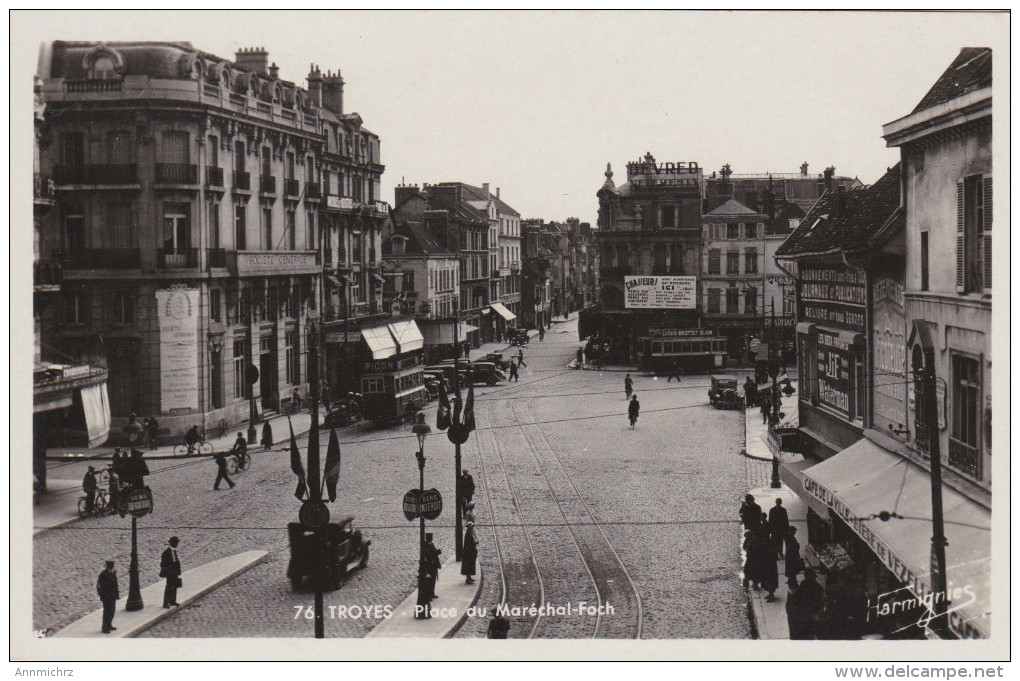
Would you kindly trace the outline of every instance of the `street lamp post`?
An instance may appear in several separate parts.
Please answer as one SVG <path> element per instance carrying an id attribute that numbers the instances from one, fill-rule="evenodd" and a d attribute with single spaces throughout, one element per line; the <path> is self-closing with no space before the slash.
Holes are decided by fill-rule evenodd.
<path id="1" fill-rule="evenodd" d="M 253 360 L 254 351 L 252 346 L 253 340 L 252 326 L 253 320 L 253 301 L 249 299 L 247 312 L 246 341 L 248 365 L 245 369 L 249 395 L 249 425 L 247 433 L 248 446 L 254 446 L 256 441 L 256 425 L 258 417 L 254 393 L 254 385 L 258 378 L 255 373 L 255 366 Z"/>
<path id="2" fill-rule="evenodd" d="M 780 414 L 781 400 L 777 380 L 779 367 L 776 355 L 776 325 L 774 295 L 771 302 L 772 331 L 769 346 L 769 372 L 772 377 L 772 413 L 769 419 L 769 431 L 773 430 L 778 424 L 780 420 Z M 777 453 L 773 447 L 772 458 L 771 488 L 778 489 L 782 486 L 779 474 L 779 461 Z"/>
<path id="3" fill-rule="evenodd" d="M 131 556 L 129 570 L 129 592 L 125 607 L 125 611 L 136 611 L 141 610 L 144 606 L 140 588 L 139 573 L 137 542 L 137 517 L 132 514 Z"/>
<path id="4" fill-rule="evenodd" d="M 428 617 L 428 607 L 430 600 L 426 588 L 425 525 L 425 518 L 424 514 L 419 514 L 420 525 L 419 546 L 418 596 L 416 614 L 416 619 L 423 619 Z M 431 431 L 431 427 L 425 422 L 423 413 L 419 412 L 417 416 L 417 420 L 412 429 L 418 441 L 419 447 L 416 455 L 419 471 L 419 496 L 424 493 L 424 471 L 425 467 L 424 444 L 427 437 Z"/>
<path id="5" fill-rule="evenodd" d="M 462 525 L 462 511 L 463 507 L 461 477 L 461 443 L 455 443 L 455 522 L 455 560 L 460 562 L 463 548 Z M 454 336 L 454 344 L 457 349 L 454 366 L 454 393 L 460 399 L 459 384 L 459 314 L 455 305 Z"/>

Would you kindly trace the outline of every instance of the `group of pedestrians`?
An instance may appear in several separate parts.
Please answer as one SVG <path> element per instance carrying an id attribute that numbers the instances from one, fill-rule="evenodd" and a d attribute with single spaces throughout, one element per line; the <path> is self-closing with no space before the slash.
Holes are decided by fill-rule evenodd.
<path id="1" fill-rule="evenodd" d="M 120 599 L 119 582 L 114 560 L 105 560 L 105 568 L 98 576 L 96 590 L 103 608 L 101 630 L 105 635 L 117 629 L 113 624 L 116 610 L 116 603 Z M 177 535 L 169 538 L 167 547 L 161 555 L 159 576 L 166 580 L 164 589 L 163 608 L 167 609 L 180 605 L 177 601 L 177 590 L 184 585 L 181 578 L 182 572 L 181 564 L 177 551 L 180 541 Z"/>

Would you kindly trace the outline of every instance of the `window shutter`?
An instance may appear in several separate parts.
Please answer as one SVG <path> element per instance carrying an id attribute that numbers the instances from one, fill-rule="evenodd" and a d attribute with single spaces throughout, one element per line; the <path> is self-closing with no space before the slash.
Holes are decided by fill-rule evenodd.
<path id="1" fill-rule="evenodd" d="M 981 245 L 983 252 L 982 256 L 983 274 L 983 287 L 987 293 L 991 293 L 992 283 L 992 262 L 993 258 L 992 241 L 992 176 L 983 178 L 983 231 Z"/>
<path id="2" fill-rule="evenodd" d="M 964 181 L 961 179 L 957 181 L 957 216 L 956 245 L 956 285 L 958 293 L 965 293 L 965 237 L 964 226 L 965 222 L 964 218 L 965 210 L 964 187 Z"/>

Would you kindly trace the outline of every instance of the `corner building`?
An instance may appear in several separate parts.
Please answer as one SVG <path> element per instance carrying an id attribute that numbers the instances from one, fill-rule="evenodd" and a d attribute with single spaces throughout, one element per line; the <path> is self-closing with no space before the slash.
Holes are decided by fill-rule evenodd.
<path id="1" fill-rule="evenodd" d="M 60 304 L 48 307 L 41 321 L 43 340 L 84 361 L 105 353 L 114 434 L 131 413 L 159 418 L 162 439 L 176 440 L 193 423 L 212 431 L 246 421 L 252 392 L 262 413 L 281 409 L 296 390 L 308 395 L 307 334 L 321 318 L 322 243 L 319 219 L 323 198 L 335 195 L 323 185 L 323 153 L 336 155 L 334 122 L 357 130 L 361 120 L 342 117 L 313 85 L 310 91 L 280 78 L 264 49 L 241 50 L 232 61 L 198 50 L 188 43 L 58 41 L 44 46 L 40 56 L 42 95 L 50 112 L 40 146 L 41 173 L 53 176 L 57 199 L 41 228 L 40 247 L 64 272 Z M 362 193 L 354 208 L 366 215 L 379 212 L 370 200 L 380 172 L 377 139 L 360 131 L 352 146 L 363 150 L 359 170 L 348 175 L 361 184 L 337 186 L 337 192 Z M 371 311 L 370 266 L 359 273 L 369 292 L 362 308 Z M 244 373 L 249 364 L 258 369 L 258 380 L 250 385 Z M 341 103 L 342 81 L 330 84 Z"/>

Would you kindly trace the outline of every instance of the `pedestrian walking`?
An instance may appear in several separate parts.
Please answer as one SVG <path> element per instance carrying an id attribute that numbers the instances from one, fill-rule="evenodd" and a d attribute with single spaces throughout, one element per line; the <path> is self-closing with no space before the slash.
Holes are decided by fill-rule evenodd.
<path id="1" fill-rule="evenodd" d="M 300 411 L 303 407 L 303 399 L 300 392 L 299 388 L 295 387 L 292 392 L 292 399 L 293 411 Z"/>
<path id="2" fill-rule="evenodd" d="M 145 424 L 146 431 L 148 436 L 148 445 L 150 450 L 154 450 L 157 449 L 157 443 L 159 431 L 159 423 L 154 415 L 148 418 Z"/>
<path id="3" fill-rule="evenodd" d="M 758 391 L 756 385 L 750 376 L 746 378 L 744 385 L 745 407 L 752 407 L 757 405 L 758 399 Z"/>
<path id="4" fill-rule="evenodd" d="M 88 469 L 83 478 L 82 488 L 86 498 L 86 512 L 90 514 L 94 512 L 97 489 L 97 482 L 95 474 L 95 470 L 93 466 L 88 466 Z"/>
<path id="5" fill-rule="evenodd" d="M 114 568 L 115 562 L 108 559 L 105 563 L 105 568 L 98 577 L 96 589 L 103 607 L 102 624 L 102 633 L 110 633 L 117 628 L 112 625 L 115 613 L 116 603 L 119 598 L 119 588 L 116 571 Z"/>
<path id="6" fill-rule="evenodd" d="M 472 500 L 471 502 L 467 503 L 464 513 L 463 519 L 465 523 L 475 522 L 475 504 Z"/>
<path id="7" fill-rule="evenodd" d="M 118 475 L 114 470 L 113 466 L 111 464 L 108 475 L 109 475 L 109 498 L 110 508 L 119 512 L 119 492 L 121 484 L 121 481 Z"/>
<path id="8" fill-rule="evenodd" d="M 467 522 L 463 542 L 461 569 L 461 574 L 467 577 L 465 583 L 470 584 L 475 583 L 473 578 L 476 573 L 476 563 L 478 552 L 477 546 L 478 542 L 475 530 L 474 522 Z"/>
<path id="9" fill-rule="evenodd" d="M 519 382 L 518 368 L 516 363 L 512 358 L 509 365 L 509 380 L 512 380 L 516 382 Z"/>
<path id="10" fill-rule="evenodd" d="M 801 601 L 802 598 L 796 578 L 794 576 L 788 583 L 788 593 L 785 607 L 787 616 L 789 635 L 790 640 L 805 640 L 806 634 L 804 625 Z"/>
<path id="11" fill-rule="evenodd" d="M 435 591 L 435 587 L 438 576 L 438 572 L 441 568 L 441 563 L 440 558 L 441 550 L 437 548 L 433 542 L 433 533 L 426 533 L 425 556 L 425 562 L 426 574 L 425 585 L 426 597 L 430 600 L 434 599 L 438 597 Z"/>
<path id="12" fill-rule="evenodd" d="M 510 621 L 498 614 L 495 614 L 488 627 L 486 638 L 493 639 L 507 639 L 510 627 Z"/>
<path id="13" fill-rule="evenodd" d="M 331 403 L 332 393 L 329 383 L 327 381 L 323 381 L 320 394 L 320 399 L 322 403 L 325 407 L 328 413 Z"/>
<path id="14" fill-rule="evenodd" d="M 628 407 L 628 416 L 632 429 L 634 429 L 639 416 L 640 404 L 637 398 L 636 394 L 632 394 Z"/>
<path id="15" fill-rule="evenodd" d="M 145 486 L 144 477 L 151 474 L 144 459 L 143 452 L 136 449 L 132 449 L 130 459 L 122 460 L 122 467 L 127 470 L 121 477 L 133 488 L 141 488 Z"/>
<path id="16" fill-rule="evenodd" d="M 768 524 L 772 537 L 775 538 L 777 557 L 782 557 L 783 553 L 783 543 L 790 525 L 787 510 L 783 507 L 781 498 L 776 498 L 775 504 L 770 510 L 768 514 Z"/>
<path id="17" fill-rule="evenodd" d="M 630 399 L 633 392 L 633 380 L 628 372 L 625 377 L 625 389 L 626 399 Z"/>
<path id="18" fill-rule="evenodd" d="M 745 558 L 743 569 L 743 585 L 745 589 L 752 585 L 755 589 L 759 588 L 760 580 L 760 567 L 756 561 L 757 556 L 754 551 L 754 534 L 752 530 L 745 530 L 744 535 L 743 547 Z"/>
<path id="19" fill-rule="evenodd" d="M 785 559 L 785 568 L 784 572 L 787 579 L 788 585 L 796 584 L 796 575 L 800 573 L 804 568 L 804 561 L 800 554 L 800 545 L 795 535 L 797 530 L 795 527 L 788 527 L 784 539 L 786 552 Z"/>
<path id="20" fill-rule="evenodd" d="M 583 363 L 584 356 L 583 349 L 579 347 L 576 352 L 576 360 L 579 368 Z"/>
<path id="21" fill-rule="evenodd" d="M 518 363 L 520 367 L 525 367 L 527 366 L 525 362 L 524 361 L 524 357 L 523 348 L 519 348 L 518 353 Z"/>
<path id="22" fill-rule="evenodd" d="M 761 508 L 755 501 L 755 497 L 751 494 L 746 494 L 740 508 L 739 515 L 746 530 L 754 530 L 759 522 L 761 515 Z"/>
<path id="23" fill-rule="evenodd" d="M 771 410 L 771 400 L 770 393 L 767 392 L 761 395 L 761 401 L 760 408 L 763 424 L 767 424 Z"/>
<path id="24" fill-rule="evenodd" d="M 801 631 L 804 638 L 814 639 L 821 616 L 824 610 L 825 595 L 821 585 L 817 584 L 815 572 L 812 568 L 805 568 L 804 573 L 804 578 L 797 588 L 797 596 L 796 600 L 798 607 L 800 621 L 804 627 Z"/>
<path id="25" fill-rule="evenodd" d="M 115 447 L 111 462 L 111 472 L 120 478 L 123 476 L 123 459 L 120 447 Z"/>
<path id="26" fill-rule="evenodd" d="M 541 326 L 540 325 L 538 332 L 540 342 L 545 340 L 544 339 L 545 333 L 545 329 Z"/>
<path id="27" fill-rule="evenodd" d="M 181 565 L 177 551 L 179 537 L 173 536 L 168 541 L 168 546 L 161 555 L 161 566 L 159 576 L 166 579 L 163 603 L 163 608 L 168 609 L 179 604 L 176 599 L 177 591 L 182 585 L 181 574 L 182 574 Z"/>
<path id="28" fill-rule="evenodd" d="M 267 420 L 264 424 L 262 431 L 262 436 L 260 442 L 267 451 L 273 446 L 273 435 L 270 422 Z"/>
<path id="29" fill-rule="evenodd" d="M 671 382 L 675 378 L 680 384 L 682 370 L 679 361 L 673 361 L 671 372 L 668 378 L 667 383 Z"/>
<path id="30" fill-rule="evenodd" d="M 468 504 L 471 503 L 475 489 L 475 482 L 467 469 L 463 469 L 457 482 L 458 492 L 460 497 L 460 501 L 462 509 L 466 509 Z"/>
<path id="31" fill-rule="evenodd" d="M 771 603 L 776 600 L 775 593 L 779 585 L 778 567 L 775 555 L 774 543 L 769 531 L 766 517 L 762 513 L 762 520 L 759 525 L 755 542 L 756 562 L 760 570 L 760 587 L 767 592 L 766 601 Z"/>
<path id="32" fill-rule="evenodd" d="M 219 452 L 213 455 L 217 464 L 218 470 L 213 489 L 218 491 L 220 488 L 219 486 L 221 481 L 226 481 L 231 489 L 235 486 L 235 484 L 228 475 L 226 455 L 224 452 Z"/>

